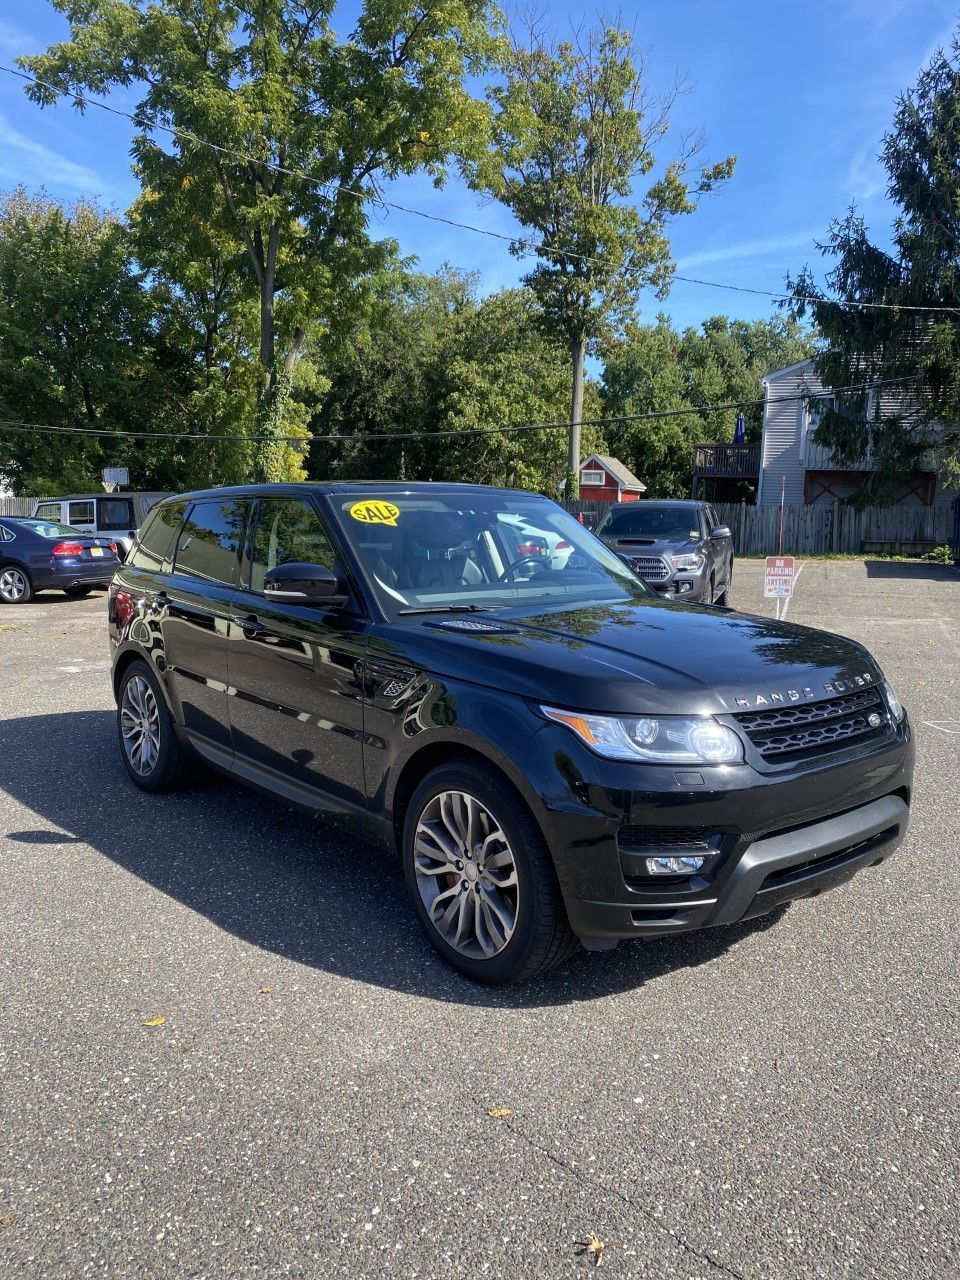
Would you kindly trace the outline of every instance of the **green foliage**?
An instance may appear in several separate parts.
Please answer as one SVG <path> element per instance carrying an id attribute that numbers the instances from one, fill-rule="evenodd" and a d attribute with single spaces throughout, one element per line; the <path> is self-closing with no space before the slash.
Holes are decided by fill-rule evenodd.
<path id="1" fill-rule="evenodd" d="M 615 27 L 551 48 L 531 32 L 526 48 L 515 42 L 506 54 L 505 81 L 489 90 L 493 111 L 491 143 L 484 156 L 468 168 L 473 184 L 502 201 L 533 237 L 513 244 L 519 254 L 532 245 L 540 261 L 524 279 L 538 300 L 546 328 L 570 355 L 571 383 L 569 470 L 575 473 L 581 452 L 577 424 L 581 416 L 585 352 L 590 342 L 618 333 L 633 314 L 642 287 L 666 291 L 672 271 L 667 227 L 675 217 L 693 212 L 700 197 L 733 174 L 733 157 L 714 165 L 697 167 L 700 139 L 688 139 L 677 156 L 656 174 L 659 147 L 669 131 L 671 111 L 677 90 L 658 100 L 648 90 L 643 62 L 634 52 L 630 33 Z"/>
<path id="2" fill-rule="evenodd" d="M 793 317 L 750 322 L 715 316 L 680 334 L 662 314 L 654 326 L 628 325 L 623 340 L 610 340 L 604 347 L 603 404 L 606 417 L 756 400 L 762 397 L 759 379 L 768 372 L 810 357 L 815 351 L 813 336 Z M 650 497 L 686 497 L 690 494 L 692 454 L 695 443 L 731 441 L 738 412 L 737 408 L 606 426 L 605 430 L 611 449 L 647 484 Z M 748 442 L 761 439 L 762 407 L 744 408 Z"/>
<path id="3" fill-rule="evenodd" d="M 171 403 L 184 372 L 178 353 L 171 349 L 157 305 L 132 264 L 127 234 L 122 222 L 84 202 L 67 212 L 41 195 L 32 198 L 20 187 L 0 202 L 0 418 L 65 427 L 149 430 Z M 0 472 L 17 492 L 30 494 L 98 488 L 103 465 L 127 465 L 138 480 L 155 482 L 157 466 L 164 450 L 117 439 L 6 430 L 0 425 Z"/>
<path id="4" fill-rule="evenodd" d="M 794 313 L 812 316 L 827 342 L 815 365 L 825 387 L 904 379 L 904 398 L 898 405 L 894 395 L 876 396 L 869 421 L 865 395 L 847 394 L 821 415 L 816 438 L 831 449 L 838 465 L 846 465 L 872 450 L 876 469 L 856 495 L 857 506 L 892 500 L 896 475 L 929 465 L 931 450 L 955 482 L 960 480 L 960 255 L 960 45 L 955 39 L 949 52 L 938 50 L 911 89 L 900 98 L 882 152 L 890 197 L 898 207 L 890 253 L 872 242 L 864 222 L 854 209 L 833 224 L 821 252 L 833 262 L 826 290 L 820 290 L 809 268 L 792 281 Z M 889 305 L 889 310 L 844 306 L 837 297 Z M 909 311 L 908 307 L 954 307 L 956 312 Z"/>
<path id="5" fill-rule="evenodd" d="M 298 412 L 290 403 L 295 363 L 358 307 L 366 278 L 380 267 L 391 250 L 368 236 L 366 206 L 380 181 L 424 169 L 440 184 L 450 154 L 468 154 L 484 137 L 485 108 L 464 90 L 465 76 L 482 70 L 492 51 L 489 0 L 432 0 L 428 6 L 403 0 L 366 0 L 350 38 L 339 40 L 331 24 L 336 0 L 155 0 L 52 0 L 70 22 L 72 38 L 20 63 L 53 88 L 34 86 L 28 92 L 41 104 L 63 95 L 136 87 L 142 94 L 135 111 L 141 127 L 133 142 L 135 167 L 145 193 L 136 210 L 137 235 L 156 252 L 157 266 L 184 295 L 203 293 L 243 328 L 243 346 L 258 361 L 255 418 L 260 431 L 283 436 L 295 429 Z M 275 478 L 296 470 L 296 460 L 278 440 L 257 451 L 256 466 L 261 476 Z M 163 248 L 176 240 L 187 225 L 190 249 L 180 255 Z M 200 145 L 197 139 L 215 141 L 220 151 Z M 156 129 L 175 129 L 174 143 Z"/>
<path id="6" fill-rule="evenodd" d="M 558 496 L 565 470 L 565 444 L 563 431 L 489 432 L 496 425 L 564 421 L 568 379 L 563 356 L 544 335 L 538 304 L 529 290 L 508 290 L 477 302 L 473 277 L 447 270 L 436 277 L 398 274 L 383 280 L 368 331 L 358 331 L 332 359 L 329 392 L 320 400 L 312 427 L 322 434 L 386 433 L 386 441 L 317 443 L 313 448 L 309 470 L 314 478 L 368 476 L 373 478 L 450 479 L 521 486 Z M 588 387 L 588 414 L 599 415 L 599 395 L 592 385 Z M 441 436 L 437 432 L 466 432 L 481 427 L 485 434 Z M 590 449 L 601 446 L 601 437 L 593 430 L 588 435 Z M 414 440 L 390 441 L 390 435 L 414 433 Z"/>

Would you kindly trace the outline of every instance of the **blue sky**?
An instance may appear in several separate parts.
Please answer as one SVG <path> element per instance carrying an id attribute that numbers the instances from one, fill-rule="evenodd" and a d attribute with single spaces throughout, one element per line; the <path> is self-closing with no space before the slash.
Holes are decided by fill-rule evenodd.
<path id="1" fill-rule="evenodd" d="M 675 128 L 701 127 L 708 136 L 704 159 L 738 155 L 737 175 L 693 215 L 675 224 L 672 239 L 679 272 L 724 283 L 776 290 L 804 263 L 820 264 L 814 242 L 824 237 L 829 222 L 855 200 L 876 236 L 883 240 L 892 216 L 877 155 L 898 93 L 909 86 L 936 46 L 948 42 L 960 8 L 955 0 L 677 0 L 638 5 L 623 1 L 622 20 L 635 26 L 638 45 L 647 50 L 653 85 L 669 83 L 678 69 L 689 76 L 692 88 L 678 103 Z M 125 209 L 136 193 L 129 171 L 129 126 L 94 109 L 81 117 L 68 105 L 42 111 L 30 103 L 14 79 L 0 74 L 0 189 L 22 182 L 68 201 L 84 195 Z M 484 291 L 515 283 L 523 269 L 501 243 L 396 212 L 376 222 L 428 271 L 446 262 L 480 272 Z M 510 234 L 510 216 L 496 204 L 484 204 L 455 180 L 438 192 L 425 179 L 411 178 L 394 185 L 392 196 L 397 202 Z M 67 33 L 66 22 L 43 0 L 5 0 L 0 12 L 0 61 L 10 64 L 17 54 L 36 52 Z M 720 312 L 747 318 L 769 315 L 773 305 L 764 299 L 676 282 L 666 303 L 644 299 L 642 317 L 650 321 L 661 308 L 683 326 Z M 541 6 L 562 33 L 586 11 L 555 0 Z"/>

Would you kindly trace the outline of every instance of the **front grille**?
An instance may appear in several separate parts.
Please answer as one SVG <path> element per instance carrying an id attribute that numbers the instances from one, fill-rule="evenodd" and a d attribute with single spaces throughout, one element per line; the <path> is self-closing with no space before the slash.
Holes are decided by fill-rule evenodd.
<path id="1" fill-rule="evenodd" d="M 874 687 L 823 700 L 799 705 L 787 705 L 765 710 L 736 714 L 736 718 L 764 760 L 778 760 L 830 751 L 856 740 L 882 737 L 889 727 L 889 718 L 879 690 Z M 880 723 L 873 727 L 869 722 L 870 715 L 880 715 Z"/>
<path id="2" fill-rule="evenodd" d="M 665 562 L 662 558 L 654 556 L 639 556 L 632 558 L 632 565 L 635 571 L 641 578 L 651 581 L 663 581 L 669 577 L 669 570 Z"/>
<path id="3" fill-rule="evenodd" d="M 620 828 L 618 840 L 621 849 L 633 852 L 650 851 L 676 856 L 699 853 L 711 849 L 711 833 L 704 827 L 665 827 L 627 824 Z"/>

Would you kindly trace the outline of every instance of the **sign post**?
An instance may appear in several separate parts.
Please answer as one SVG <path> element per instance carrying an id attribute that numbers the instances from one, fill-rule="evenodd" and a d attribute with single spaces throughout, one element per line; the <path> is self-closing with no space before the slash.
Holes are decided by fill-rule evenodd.
<path id="1" fill-rule="evenodd" d="M 764 589 L 764 597 L 777 599 L 777 618 L 780 618 L 780 600 L 790 600 L 793 594 L 795 579 L 795 558 L 791 556 L 767 556 L 765 562 Z"/>

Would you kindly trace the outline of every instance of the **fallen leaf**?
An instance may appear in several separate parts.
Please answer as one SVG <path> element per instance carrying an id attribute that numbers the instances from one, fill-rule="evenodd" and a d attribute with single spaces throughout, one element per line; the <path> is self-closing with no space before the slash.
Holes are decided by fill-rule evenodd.
<path id="1" fill-rule="evenodd" d="M 488 1109 L 487 1114 L 490 1118 L 497 1119 L 504 1119 L 510 1117 L 513 1113 L 512 1109 L 503 1107 L 497 1107 L 499 1108 Z"/>
<path id="2" fill-rule="evenodd" d="M 584 1241 L 578 1242 L 579 1246 L 579 1252 L 592 1258 L 594 1266 L 599 1266 L 604 1254 L 605 1248 L 604 1242 L 593 1233 Z"/>
<path id="3" fill-rule="evenodd" d="M 260 988 L 260 994 L 269 994 L 273 992 L 273 988 L 269 986 L 264 986 Z"/>
<path id="4" fill-rule="evenodd" d="M 144 1022 L 142 1026 L 149 1028 L 158 1027 L 166 1023 L 166 1019 L 164 1015 L 159 1015 Z"/>
<path id="5" fill-rule="evenodd" d="M 8 1213 L 1 1217 L 0 1218 L 0 1229 L 5 1229 L 13 1226 L 16 1220 L 16 1215 L 13 1213 Z"/>

